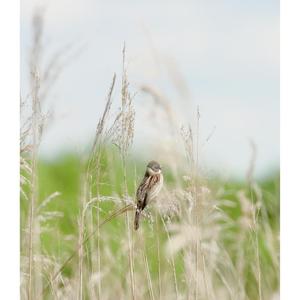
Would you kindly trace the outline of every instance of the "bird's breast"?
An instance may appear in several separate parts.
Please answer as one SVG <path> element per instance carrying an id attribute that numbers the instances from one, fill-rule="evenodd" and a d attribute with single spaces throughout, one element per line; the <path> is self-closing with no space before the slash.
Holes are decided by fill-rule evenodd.
<path id="1" fill-rule="evenodd" d="M 150 181 L 149 187 L 150 187 L 149 191 L 149 195 L 150 199 L 151 200 L 157 196 L 161 189 L 163 185 L 163 176 L 162 174 L 159 174 L 151 176 Z"/>

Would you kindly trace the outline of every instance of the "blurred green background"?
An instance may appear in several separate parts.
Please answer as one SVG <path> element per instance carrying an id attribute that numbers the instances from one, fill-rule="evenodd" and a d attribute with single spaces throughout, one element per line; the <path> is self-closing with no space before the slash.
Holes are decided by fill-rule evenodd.
<path id="1" fill-rule="evenodd" d="M 58 265 L 76 249 L 78 234 L 78 224 L 80 212 L 81 178 L 85 166 L 82 157 L 71 153 L 65 153 L 52 160 L 39 160 L 38 166 L 39 206 L 37 210 L 41 223 L 40 245 L 42 254 L 52 257 L 58 258 Z M 257 219 L 263 219 L 258 230 L 258 244 L 262 273 L 269 276 L 263 278 L 263 284 L 270 290 L 278 290 L 279 282 L 277 261 L 269 247 L 268 237 L 270 229 L 272 236 L 279 235 L 279 198 L 280 192 L 279 187 L 280 181 L 279 172 L 274 171 L 257 182 L 260 191 L 263 204 Z M 249 197 L 256 201 L 253 191 L 244 179 L 225 180 L 220 177 L 215 176 L 210 178 L 205 178 L 205 186 L 211 190 L 213 197 L 219 198 L 220 207 L 235 225 L 224 230 L 233 234 L 233 239 L 227 234 L 222 238 L 233 261 L 237 260 L 236 245 L 232 245 L 236 240 L 239 233 L 243 229 L 239 222 L 243 214 L 238 192 L 243 191 Z M 127 261 L 120 253 L 121 241 L 126 223 L 123 215 L 114 219 L 103 227 L 104 236 L 99 240 L 100 248 L 108 247 L 118 261 L 118 265 L 110 271 L 121 280 L 125 280 L 123 274 L 128 270 Z M 101 163 L 101 182 L 101 196 L 107 196 L 122 195 L 122 183 L 123 177 L 122 166 L 118 153 L 112 150 L 104 153 Z M 158 275 L 157 250 L 153 245 L 159 239 L 161 245 L 165 245 L 168 238 L 161 219 L 157 220 L 158 225 L 144 219 L 142 223 L 146 246 L 146 250 L 151 276 L 155 281 Z M 257 295 L 257 288 L 253 281 L 253 262 L 255 258 L 255 253 L 252 246 L 254 238 L 254 233 L 250 231 L 243 242 L 245 257 L 246 289 L 250 295 Z M 136 186 L 144 174 L 145 161 L 137 160 L 133 161 L 129 160 L 127 167 L 127 174 L 128 192 L 130 196 L 134 196 Z M 118 206 L 112 201 L 103 201 L 92 208 L 92 217 L 95 225 L 99 220 L 103 220 Z M 175 257 L 175 266 L 178 286 L 184 288 L 182 281 L 184 269 L 182 257 L 179 252 Z M 165 167 L 164 171 L 166 187 L 171 190 L 175 185 L 174 175 Z M 27 201 L 21 195 L 21 223 L 27 222 Z M 76 268 L 76 258 L 66 266 L 63 271 L 64 275 L 72 277 Z M 159 266 L 163 270 L 171 265 L 168 258 L 162 258 Z M 60 193 L 48 203 L 42 204 L 54 192 Z M 227 206 L 228 199 L 232 204 Z M 224 206 L 221 204 L 224 198 Z"/>

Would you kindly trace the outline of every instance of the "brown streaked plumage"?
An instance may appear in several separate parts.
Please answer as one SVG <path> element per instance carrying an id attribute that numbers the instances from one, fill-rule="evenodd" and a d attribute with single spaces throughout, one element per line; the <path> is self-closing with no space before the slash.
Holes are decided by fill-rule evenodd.
<path id="1" fill-rule="evenodd" d="M 141 212 L 147 205 L 151 201 L 155 198 L 161 189 L 163 184 L 163 177 L 160 165 L 155 161 L 150 161 L 147 166 L 145 174 L 143 179 L 138 188 L 136 193 L 137 205 L 136 214 L 135 212 L 134 228 L 136 231 L 139 227 L 139 221 Z"/>

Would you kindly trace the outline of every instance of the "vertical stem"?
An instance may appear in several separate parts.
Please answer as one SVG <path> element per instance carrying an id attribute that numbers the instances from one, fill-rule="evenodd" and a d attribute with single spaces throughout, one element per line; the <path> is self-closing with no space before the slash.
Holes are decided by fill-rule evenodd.
<path id="1" fill-rule="evenodd" d="M 159 299 L 161 299 L 161 273 L 160 256 L 160 245 L 159 236 L 158 223 L 158 219 L 157 214 L 158 214 L 156 211 L 156 231 L 157 247 L 157 252 L 158 268 L 158 272 L 159 288 Z"/>
<path id="2" fill-rule="evenodd" d="M 78 295 L 78 299 L 80 300 L 82 299 L 82 295 L 83 273 L 83 247 L 82 243 L 83 237 L 83 223 L 82 216 L 80 221 L 79 228 L 79 242 L 78 240 L 79 246 L 78 250 L 79 264 L 78 266 L 79 268 L 78 274 L 79 278 Z"/>
<path id="3" fill-rule="evenodd" d="M 131 287 L 132 299 L 136 299 L 135 296 L 135 285 L 134 274 L 133 257 L 132 241 L 130 228 L 129 215 L 127 210 L 126 212 L 126 216 L 127 232 L 128 236 L 129 252 L 129 257 L 130 273 Z"/>
<path id="4" fill-rule="evenodd" d="M 99 275 L 99 281 L 97 286 L 98 288 L 98 298 L 101 299 L 101 265 L 101 257 L 100 244 L 100 240 L 99 236 L 100 232 L 100 217 L 98 212 L 97 215 L 97 228 L 98 226 L 97 239 L 97 271 Z M 97 206 L 99 207 L 100 205 L 98 202 Z"/>
<path id="5" fill-rule="evenodd" d="M 120 146 L 123 171 L 123 181 L 125 193 L 125 197 L 128 198 L 127 175 L 126 161 L 128 146 L 127 141 L 130 128 L 128 128 L 128 121 L 126 118 L 126 108 L 127 102 L 129 98 L 127 76 L 125 66 L 125 45 L 124 43 L 123 52 L 122 78 L 122 82 L 121 101 L 122 105 L 121 110 L 122 108 L 121 121 L 122 122 L 121 133 Z M 127 231 L 129 247 L 129 257 L 130 275 L 131 287 L 132 299 L 135 299 L 135 286 L 134 275 L 133 254 L 132 247 L 131 232 L 129 224 L 129 216 L 126 210 L 126 219 Z"/>
<path id="6" fill-rule="evenodd" d="M 144 260 L 146 269 L 147 279 L 147 280 L 149 287 L 148 286 L 151 299 L 154 300 L 155 298 L 154 299 L 153 287 L 150 273 L 149 268 L 148 260 L 147 258 L 145 248 L 143 251 Z"/>
<path id="7" fill-rule="evenodd" d="M 258 286 L 259 296 L 259 300 L 262 300 L 262 296 L 261 281 L 261 277 L 260 262 L 260 258 L 259 249 L 258 238 L 257 231 L 255 231 L 256 239 L 256 255 L 257 261 L 258 277 Z"/>
<path id="8" fill-rule="evenodd" d="M 98 200 L 97 205 L 97 206 L 100 210 L 100 201 L 99 203 L 100 197 L 100 191 L 101 171 L 101 163 L 102 151 L 102 147 L 100 147 L 99 152 L 97 155 L 97 164 L 96 169 L 97 167 L 96 182 L 96 187 Z M 97 246 L 97 252 L 96 250 L 97 258 L 97 270 L 100 275 L 101 273 L 101 261 L 100 242 L 100 237 L 99 239 L 100 231 L 100 215 L 97 211 L 97 229 L 98 227 L 97 234 L 97 242 L 96 240 Z M 100 300 L 101 294 L 101 276 L 99 276 L 99 282 L 97 286 L 98 288 L 98 296 Z"/>
<path id="9" fill-rule="evenodd" d="M 135 299 L 135 287 L 134 272 L 133 259 L 132 242 L 130 230 L 129 219 L 129 215 L 127 210 L 125 215 L 126 219 L 127 231 L 128 240 L 129 252 L 129 259 L 130 275 L 131 287 L 132 299 Z M 122 158 L 123 174 L 123 178 L 125 193 L 126 198 L 128 194 L 127 185 L 127 180 L 126 163 L 126 159 L 124 151 L 122 151 Z"/>
<path id="10" fill-rule="evenodd" d="M 253 187 L 251 181 L 250 184 L 250 190 L 252 205 L 253 210 L 252 212 L 253 216 L 253 220 L 255 237 L 255 250 L 258 276 L 258 286 L 259 300 L 262 300 L 261 278 L 260 261 L 259 245 L 258 238 L 258 226 L 257 222 L 255 205 L 253 197 Z"/>
<path id="11" fill-rule="evenodd" d="M 197 237 L 196 246 L 196 262 L 195 266 L 196 270 L 196 285 L 195 290 L 196 288 L 195 293 L 195 299 L 198 300 L 199 286 L 199 260 L 198 256 L 199 250 L 199 242 Z"/>
<path id="12" fill-rule="evenodd" d="M 78 256 L 79 260 L 78 265 L 78 274 L 79 278 L 78 295 L 78 299 L 81 300 L 83 299 L 83 244 L 84 238 L 85 216 L 84 207 L 85 209 L 87 190 L 87 181 L 86 174 L 83 179 L 81 190 L 80 205 L 81 205 L 79 221 L 79 228 L 78 249 Z"/>
<path id="13" fill-rule="evenodd" d="M 198 190 L 198 186 L 196 182 L 197 178 L 197 174 L 199 166 L 199 121 L 200 117 L 199 106 L 197 106 L 197 114 L 196 118 L 197 122 L 196 129 L 196 162 L 192 167 L 193 189 L 194 193 L 195 205 L 195 220 L 197 229 L 200 225 L 199 218 L 199 211 L 197 210 L 201 209 L 200 202 L 199 204 L 200 199 L 197 198 L 199 197 Z M 195 280 L 195 299 L 198 300 L 199 298 L 199 293 L 200 289 L 199 285 L 200 281 L 199 274 L 200 276 L 199 259 L 200 245 L 201 241 L 199 241 L 199 237 L 198 235 L 196 240 L 195 255 L 195 275 L 196 273 Z"/>
<path id="14" fill-rule="evenodd" d="M 39 100 L 38 96 L 39 88 L 39 82 L 37 74 L 33 74 L 32 82 L 33 82 L 32 112 L 32 122 L 33 138 L 32 145 L 33 143 L 31 162 L 32 160 L 31 189 L 30 207 L 29 222 L 29 266 L 28 289 L 28 299 L 30 300 L 34 298 L 33 291 L 33 274 L 34 262 L 33 258 L 34 254 L 34 249 L 33 240 L 35 228 L 34 229 L 35 207 L 37 199 L 38 190 L 37 183 L 37 156 L 38 152 L 39 130 Z"/>
<path id="15" fill-rule="evenodd" d="M 175 263 L 173 253 L 171 255 L 172 270 L 173 269 L 174 282 L 176 294 L 176 299 L 178 300 L 179 298 L 178 289 L 177 278 L 176 274 Z M 164 228 L 167 234 L 168 240 L 170 243 L 170 236 L 165 223 L 162 217 L 161 219 L 163 223 L 164 227 Z"/>
<path id="16" fill-rule="evenodd" d="M 97 248 L 97 259 L 98 271 L 100 275 L 101 275 L 101 260 L 100 243 L 99 235 L 100 231 L 100 217 L 98 212 L 97 214 L 97 225 L 98 229 Z M 98 292 L 98 296 L 100 300 L 101 294 L 101 276 L 100 277 L 99 275 Z M 99 207 L 99 202 L 98 205 Z"/>
<path id="17" fill-rule="evenodd" d="M 33 273 L 33 246 L 34 222 L 35 201 L 35 192 L 32 192 L 31 200 L 30 205 L 29 225 L 29 269 L 28 288 L 28 299 L 30 300 L 33 298 L 32 291 L 32 285 L 33 277 L 32 279 Z M 36 179 L 33 179 L 32 184 L 34 189 L 35 184 L 36 186 L 35 180 Z M 34 173 L 35 171 L 35 164 L 34 162 L 32 172 Z M 34 174 L 33 178 L 35 178 Z"/>
<path id="18" fill-rule="evenodd" d="M 203 274 L 205 286 L 206 298 L 208 299 L 212 299 L 209 297 L 208 288 L 207 280 L 206 269 L 205 258 L 203 253 L 201 249 L 202 258 L 203 268 Z"/>

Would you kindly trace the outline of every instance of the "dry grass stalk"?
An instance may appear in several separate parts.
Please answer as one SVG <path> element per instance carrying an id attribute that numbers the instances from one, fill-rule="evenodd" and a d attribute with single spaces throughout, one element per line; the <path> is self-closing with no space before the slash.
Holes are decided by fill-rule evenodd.
<path id="1" fill-rule="evenodd" d="M 96 133 L 88 163 L 86 172 L 84 176 L 82 190 L 82 199 L 91 199 L 82 201 L 82 211 L 79 224 L 79 240 L 77 250 L 69 256 L 52 278 L 51 283 L 55 280 L 68 263 L 76 256 L 78 250 L 79 260 L 79 298 L 83 297 L 83 247 L 99 230 L 103 225 L 119 215 L 125 213 L 127 222 L 130 253 L 129 259 L 130 263 L 131 277 L 133 278 L 133 263 L 132 245 L 130 233 L 128 210 L 132 209 L 132 204 L 129 204 L 122 208 L 117 210 L 102 222 L 97 221 L 98 223 L 95 229 L 90 232 L 84 240 L 83 233 L 85 230 L 85 217 L 87 210 L 92 202 L 90 192 L 92 185 L 96 179 L 97 194 L 95 199 L 100 200 L 101 195 L 98 183 L 100 182 L 101 168 L 100 162 L 106 142 L 111 138 L 115 141 L 121 153 L 124 169 L 124 181 L 126 194 L 127 194 L 126 169 L 126 156 L 128 149 L 132 142 L 133 134 L 133 130 L 134 112 L 132 106 L 132 100 L 128 90 L 128 82 L 125 67 L 125 47 L 123 53 L 123 68 L 122 91 L 122 108 L 121 113 L 117 115 L 111 126 L 107 128 L 106 123 L 108 119 L 112 102 L 112 95 L 115 84 L 116 76 L 115 74 L 108 94 L 104 111 L 98 122 Z M 134 284 L 132 284 L 132 293 L 135 294 L 134 289 Z M 97 244 L 98 254 L 99 256 L 99 244 Z M 117 131 L 121 129 L 121 134 Z"/>
<path id="2" fill-rule="evenodd" d="M 21 110 L 21 123 L 20 144 L 21 166 L 21 193 L 25 199 L 29 200 L 28 227 L 28 261 L 27 276 L 28 280 L 23 282 L 26 286 L 28 299 L 34 299 L 41 290 L 41 264 L 35 265 L 35 257 L 39 251 L 39 244 L 40 220 L 39 211 L 37 207 L 38 199 L 38 173 L 37 168 L 39 147 L 41 142 L 45 127 L 49 118 L 49 113 L 42 112 L 42 104 L 62 71 L 63 65 L 58 69 L 56 67 L 59 58 L 65 51 L 61 51 L 59 55 L 53 55 L 50 59 L 51 63 L 43 67 L 43 46 L 42 44 L 44 28 L 44 17 L 42 9 L 37 9 L 34 13 L 32 20 L 32 29 L 33 33 L 32 44 L 29 60 L 30 76 L 30 93 L 20 102 Z M 55 76 L 51 75 L 55 69 Z M 51 202 L 51 199 L 46 200 Z"/>
<path id="3" fill-rule="evenodd" d="M 32 67 L 32 114 L 25 119 L 21 134 L 21 173 L 22 197 L 29 205 L 28 222 L 28 230 L 21 229 L 30 239 L 29 245 L 25 244 L 25 238 L 21 241 L 28 251 L 22 255 L 22 276 L 21 293 L 30 299 L 52 297 L 59 299 L 113 299 L 117 298 L 182 299 L 268 299 L 276 294 L 269 277 L 274 278 L 272 272 L 266 273 L 266 262 L 260 251 L 260 243 L 265 243 L 265 249 L 270 257 L 267 263 L 272 266 L 267 270 L 278 271 L 278 242 L 270 223 L 267 209 L 264 204 L 264 192 L 255 181 L 253 176 L 255 157 L 253 154 L 247 178 L 248 185 L 234 196 L 235 201 L 226 198 L 226 187 L 219 188 L 224 191 L 216 193 L 208 188 L 200 173 L 200 113 L 198 107 L 196 130 L 195 136 L 191 126 L 182 127 L 181 134 L 187 159 L 181 165 L 171 148 L 167 154 L 171 161 L 175 161 L 175 167 L 164 165 L 167 174 L 174 178 L 174 182 L 168 180 L 161 194 L 159 211 L 161 220 L 156 216 L 155 231 L 152 224 L 144 227 L 143 236 L 149 244 L 153 242 L 153 248 L 148 249 L 144 240 L 133 235 L 130 215 L 129 211 L 134 209 L 133 199 L 129 196 L 133 178 L 129 176 L 128 159 L 133 141 L 135 114 L 127 76 L 125 50 L 124 46 L 120 111 L 110 120 L 112 101 L 116 79 L 114 75 L 107 97 L 104 110 L 99 119 L 94 140 L 81 178 L 80 203 L 77 243 L 72 253 L 60 253 L 54 257 L 49 254 L 42 254 L 39 244 L 41 232 L 54 229 L 44 226 L 48 221 L 63 216 L 61 211 L 47 211 L 49 203 L 59 196 L 59 192 L 52 193 L 37 207 L 37 155 L 46 117 L 42 112 L 40 101 L 50 94 L 44 92 L 46 80 L 57 78 L 54 71 L 56 63 L 62 56 L 58 51 L 57 60 L 50 61 L 48 73 L 38 71 Z M 177 128 L 177 121 L 173 112 L 173 107 L 163 95 L 148 87 L 142 87 L 145 92 L 152 95 L 161 110 L 165 110 L 170 127 Z M 112 236 L 110 231 L 102 230 L 103 226 L 124 213 L 125 226 L 118 228 L 118 236 Z M 112 203 L 118 208 L 105 218 L 101 220 L 102 203 L 108 201 Z M 37 54 L 35 63 L 41 60 L 41 40 L 42 30 L 37 30 L 35 40 L 37 44 L 32 52 Z M 116 165 L 114 153 L 106 151 L 110 141 L 118 147 L 121 164 L 118 169 L 113 169 Z M 225 208 L 237 209 L 241 209 L 237 220 L 233 219 Z M 153 249 L 156 255 L 154 263 L 158 268 L 157 274 L 152 270 L 153 258 L 149 254 Z M 103 184 L 108 184 L 112 187 L 110 195 L 104 195 Z M 76 242 L 75 233 L 71 238 L 57 232 L 57 240 L 69 238 Z M 42 275 L 48 278 L 41 296 Z M 66 274 L 62 272 L 68 265 L 75 274 Z M 113 252 L 110 242 L 117 243 L 118 249 L 117 253 Z M 117 170 L 121 170 L 122 183 L 117 182 Z M 114 289 L 104 288 L 110 282 L 114 282 Z M 61 265 L 62 257 L 68 257 Z M 249 259 L 253 262 L 253 266 L 249 267 Z M 23 100 L 20 107 L 25 107 Z"/>
<path id="4" fill-rule="evenodd" d="M 41 118 L 41 110 L 39 94 L 40 90 L 40 81 L 38 73 L 38 68 L 39 58 L 41 43 L 41 38 L 43 26 L 41 17 L 38 14 L 34 16 L 33 21 L 34 36 L 33 41 L 32 56 L 36 55 L 36 61 L 31 60 L 31 72 L 32 112 L 31 116 L 32 124 L 32 131 L 31 170 L 31 180 L 30 178 L 31 186 L 30 206 L 29 221 L 28 219 L 29 227 L 29 236 L 28 240 L 29 246 L 28 254 L 29 258 L 28 267 L 28 271 L 27 296 L 29 300 L 35 297 L 34 284 L 34 246 L 35 224 L 35 212 L 38 192 L 37 177 L 37 161 L 38 149 L 40 142 L 40 131 L 42 127 Z"/>
<path id="5" fill-rule="evenodd" d="M 47 286 L 44 287 L 44 289 L 43 293 L 45 293 L 49 287 L 56 280 L 63 270 L 67 265 L 78 253 L 83 247 L 98 230 L 98 226 L 97 228 L 82 240 L 80 244 L 78 245 L 76 249 L 64 262 L 54 274 L 49 282 Z M 133 210 L 135 208 L 130 204 L 126 206 L 121 208 L 122 209 L 117 209 L 104 220 L 101 222 L 99 226 L 100 228 L 115 218 L 121 215 L 125 212 L 129 210 Z"/>
<path id="6" fill-rule="evenodd" d="M 119 147 L 122 162 L 123 172 L 123 181 L 125 198 L 128 199 L 127 176 L 127 156 L 129 148 L 133 142 L 134 128 L 134 119 L 135 113 L 133 108 L 132 99 L 131 95 L 128 88 L 129 84 L 127 75 L 127 71 L 125 65 L 126 61 L 125 57 L 126 51 L 124 43 L 123 52 L 123 64 L 122 77 L 121 100 L 121 119 L 120 117 L 121 125 L 121 130 L 116 137 L 115 144 Z M 126 212 L 127 235 L 128 239 L 129 254 L 128 256 L 130 269 L 130 273 L 131 291 L 132 299 L 136 299 L 134 269 L 133 249 L 132 244 L 132 239 L 131 235 L 132 231 L 132 227 L 130 224 L 128 212 Z"/>

